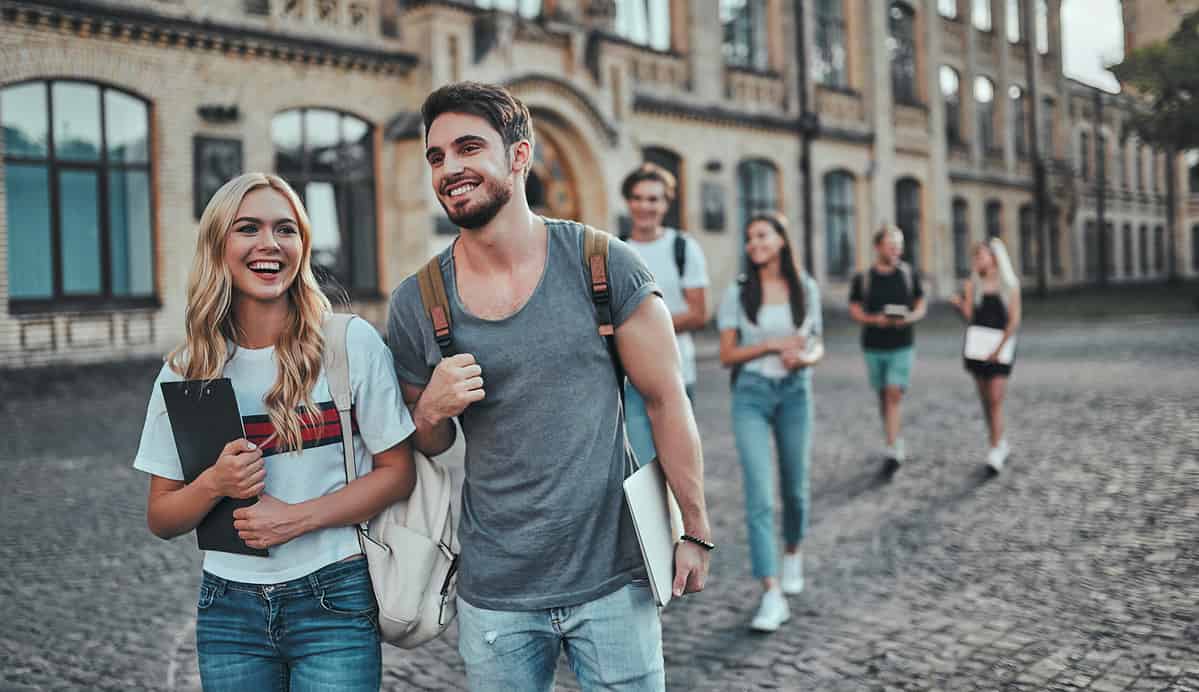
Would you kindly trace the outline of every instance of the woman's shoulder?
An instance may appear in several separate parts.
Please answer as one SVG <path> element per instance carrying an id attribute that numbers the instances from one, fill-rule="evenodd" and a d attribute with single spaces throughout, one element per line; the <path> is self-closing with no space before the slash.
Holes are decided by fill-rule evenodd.
<path id="1" fill-rule="evenodd" d="M 382 336 L 372 323 L 360 316 L 355 316 L 355 319 L 350 320 L 346 333 L 347 349 L 351 351 L 362 350 L 376 350 L 385 346 Z"/>

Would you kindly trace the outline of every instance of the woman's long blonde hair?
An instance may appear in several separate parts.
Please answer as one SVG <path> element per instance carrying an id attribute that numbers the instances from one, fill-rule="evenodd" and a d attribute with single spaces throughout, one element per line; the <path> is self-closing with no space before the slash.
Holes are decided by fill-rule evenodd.
<path id="1" fill-rule="evenodd" d="M 322 322 L 332 307 L 313 274 L 310 258 L 312 238 L 310 221 L 298 196 L 282 178 L 268 173 L 245 173 L 226 182 L 211 198 L 201 218 L 194 259 L 188 282 L 185 328 L 185 341 L 167 357 L 170 368 L 187 379 L 211 380 L 220 377 L 238 342 L 243 340 L 233 314 L 234 288 L 230 271 L 224 260 L 226 239 L 244 198 L 249 192 L 265 187 L 272 188 L 286 198 L 295 213 L 302 244 L 298 273 L 287 291 L 289 309 L 287 322 L 276 343 L 274 355 L 278 365 L 277 378 L 264 400 L 280 450 L 301 450 L 303 446 L 301 411 L 315 422 L 322 419 L 310 395 L 322 369 Z"/>
<path id="2" fill-rule="evenodd" d="M 1020 282 L 1011 262 L 1004 243 L 1000 238 L 994 237 L 986 241 L 980 241 L 975 244 L 974 251 L 984 248 L 992 254 L 1000 286 L 1000 296 L 1005 306 L 1010 300 L 1012 295 L 1020 290 Z M 970 278 L 973 285 L 974 301 L 978 305 L 982 300 L 982 277 L 972 266 Z"/>

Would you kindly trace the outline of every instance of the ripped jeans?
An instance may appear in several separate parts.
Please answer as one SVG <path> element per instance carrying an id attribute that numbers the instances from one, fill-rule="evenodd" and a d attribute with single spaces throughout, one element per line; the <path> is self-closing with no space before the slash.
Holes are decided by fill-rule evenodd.
<path id="1" fill-rule="evenodd" d="M 648 582 L 636 581 L 610 594 L 577 606 L 533 611 L 494 611 L 475 607 L 458 598 L 459 652 L 464 660 L 470 692 L 552 692 L 559 654 L 563 649 L 583 691 L 658 692 L 666 690 L 659 615 Z"/>

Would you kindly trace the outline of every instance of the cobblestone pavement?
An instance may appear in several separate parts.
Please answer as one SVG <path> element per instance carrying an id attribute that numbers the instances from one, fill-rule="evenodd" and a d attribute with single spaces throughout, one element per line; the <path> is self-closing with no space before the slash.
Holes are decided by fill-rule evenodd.
<path id="1" fill-rule="evenodd" d="M 698 413 L 705 448 L 708 502 L 718 543 L 709 590 L 668 607 L 663 618 L 669 687 L 673 690 L 1199 690 L 1199 521 L 1199 320 L 1135 319 L 1104 323 L 1028 324 L 1009 395 L 1009 436 L 1015 453 L 1002 477 L 983 474 L 984 434 L 974 391 L 957 358 L 960 332 L 939 327 L 922 330 L 913 388 L 904 405 L 907 443 L 914 457 L 892 476 L 882 474 L 877 416 L 851 329 L 832 329 L 828 359 L 818 372 L 813 465 L 813 521 L 804 548 L 808 587 L 791 601 L 794 618 L 773 636 L 752 636 L 746 629 L 758 592 L 748 573 L 739 470 L 729 425 L 726 377 L 712 358 L 702 363 Z M 192 631 L 200 561 L 191 540 L 159 541 L 143 525 L 146 479 L 129 467 L 156 365 L 129 364 L 81 371 L 3 375 L 0 409 L 7 426 L 0 451 L 0 689 L 198 689 Z M 462 673 L 451 636 L 413 652 L 386 648 L 386 690 L 461 689 Z M 560 688 L 578 689 L 563 666 Z"/>

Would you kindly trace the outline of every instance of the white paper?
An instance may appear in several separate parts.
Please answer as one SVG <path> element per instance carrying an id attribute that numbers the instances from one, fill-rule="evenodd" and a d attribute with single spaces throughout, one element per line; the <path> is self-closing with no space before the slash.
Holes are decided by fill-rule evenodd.
<path id="1" fill-rule="evenodd" d="M 976 325 L 972 325 L 967 328 L 966 333 L 963 354 L 966 359 L 981 361 L 986 361 L 999 345 L 1003 338 L 1003 330 Z M 1010 364 L 1013 360 L 1016 338 L 1014 334 L 1005 342 L 997 361 L 1002 364 Z"/>

